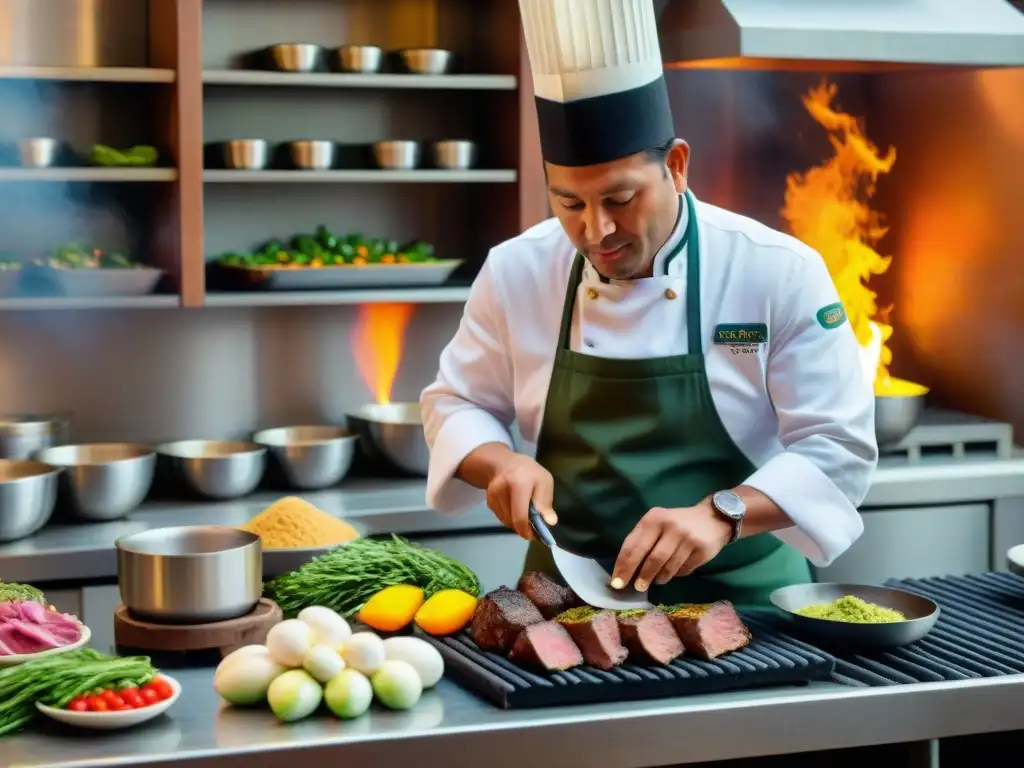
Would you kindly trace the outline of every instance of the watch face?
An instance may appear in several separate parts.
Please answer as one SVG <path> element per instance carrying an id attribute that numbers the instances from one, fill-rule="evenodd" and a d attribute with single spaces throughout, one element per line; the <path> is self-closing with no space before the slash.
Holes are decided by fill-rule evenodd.
<path id="1" fill-rule="evenodd" d="M 746 510 L 745 505 L 741 498 L 735 493 L 731 491 L 724 491 L 716 493 L 713 497 L 713 503 L 720 512 L 730 518 L 737 520 L 743 518 Z"/>

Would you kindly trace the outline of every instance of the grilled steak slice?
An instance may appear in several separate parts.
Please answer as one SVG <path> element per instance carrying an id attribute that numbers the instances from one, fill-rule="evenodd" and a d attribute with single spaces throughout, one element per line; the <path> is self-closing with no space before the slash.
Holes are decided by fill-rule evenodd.
<path id="1" fill-rule="evenodd" d="M 684 647 L 668 616 L 662 610 L 652 609 L 650 610 L 631 610 L 618 612 L 618 625 L 624 645 L 635 659 L 648 659 L 662 665 L 667 665 L 684 653 Z"/>
<path id="2" fill-rule="evenodd" d="M 475 643 L 482 649 L 496 651 L 506 655 L 513 646 L 519 633 L 528 626 L 542 622 L 543 618 L 535 605 L 521 592 L 502 586 L 484 596 L 475 610 L 470 627 L 470 634 Z"/>
<path id="3" fill-rule="evenodd" d="M 582 605 L 582 601 L 578 597 L 571 589 L 559 583 L 546 574 L 539 572 L 528 572 L 523 574 L 518 583 L 517 588 L 527 596 L 537 607 L 545 619 L 552 619 L 562 612 Z"/>
<path id="4" fill-rule="evenodd" d="M 587 664 L 603 670 L 609 670 L 623 663 L 629 655 L 626 647 L 622 644 L 617 620 L 614 612 L 595 609 L 590 607 L 578 607 L 560 614 L 555 620 L 566 629 L 582 653 Z"/>
<path id="5" fill-rule="evenodd" d="M 723 654 L 740 649 L 748 645 L 752 638 L 750 631 L 743 623 L 730 601 L 718 601 L 710 604 L 685 604 L 662 608 L 668 615 L 676 631 L 688 652 L 704 659 L 713 659 Z"/>
<path id="6" fill-rule="evenodd" d="M 551 671 L 565 670 L 582 664 L 584 660 L 583 655 L 567 631 L 555 621 L 544 621 L 529 626 L 520 632 L 509 655 L 509 660 Z"/>

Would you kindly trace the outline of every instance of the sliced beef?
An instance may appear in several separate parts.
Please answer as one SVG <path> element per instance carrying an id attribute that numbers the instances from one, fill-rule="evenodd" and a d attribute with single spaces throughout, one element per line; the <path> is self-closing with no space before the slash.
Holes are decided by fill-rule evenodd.
<path id="1" fill-rule="evenodd" d="M 545 620 L 535 605 L 521 592 L 502 586 L 486 595 L 477 606 L 470 625 L 470 634 L 475 643 L 482 649 L 495 651 L 506 654 L 511 650 L 520 632 L 527 627 Z"/>
<path id="2" fill-rule="evenodd" d="M 661 609 L 621 611 L 617 616 L 618 624 L 623 643 L 634 660 L 649 660 L 662 665 L 667 665 L 684 653 L 684 647 L 668 616 Z"/>
<path id="3" fill-rule="evenodd" d="M 527 596 L 537 607 L 545 619 L 552 619 L 563 612 L 584 605 L 578 596 L 569 588 L 559 583 L 549 576 L 540 572 L 528 572 L 523 574 L 518 583 L 517 588 Z"/>
<path id="4" fill-rule="evenodd" d="M 584 657 L 568 632 L 556 621 L 544 621 L 529 626 L 520 632 L 509 655 L 509 660 L 551 671 L 566 670 L 584 663 Z"/>
<path id="5" fill-rule="evenodd" d="M 587 664 L 603 670 L 609 670 L 623 663 L 628 655 L 628 651 L 622 643 L 618 623 L 614 612 L 585 607 L 570 609 L 559 615 L 556 620 L 569 634 L 582 653 Z"/>
<path id="6" fill-rule="evenodd" d="M 688 652 L 704 659 L 713 659 L 723 654 L 737 650 L 748 645 L 752 638 L 751 633 L 737 613 L 730 601 L 718 601 L 710 604 L 686 604 L 669 607 L 664 609 Z"/>

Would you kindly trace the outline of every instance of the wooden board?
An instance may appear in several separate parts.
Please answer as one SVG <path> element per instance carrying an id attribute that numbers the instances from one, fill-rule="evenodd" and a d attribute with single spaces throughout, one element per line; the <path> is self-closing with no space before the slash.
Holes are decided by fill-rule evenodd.
<path id="1" fill-rule="evenodd" d="M 253 611 L 246 616 L 215 623 L 195 625 L 163 625 L 135 619 L 124 605 L 118 605 L 114 615 L 115 642 L 117 646 L 158 652 L 189 652 L 211 650 L 218 650 L 224 655 L 244 645 L 263 644 L 270 628 L 282 620 L 283 614 L 278 605 L 267 598 L 262 598 Z"/>

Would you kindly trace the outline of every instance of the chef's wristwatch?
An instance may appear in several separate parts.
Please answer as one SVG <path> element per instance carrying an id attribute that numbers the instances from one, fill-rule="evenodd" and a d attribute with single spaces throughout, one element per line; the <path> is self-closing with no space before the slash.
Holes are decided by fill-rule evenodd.
<path id="1" fill-rule="evenodd" d="M 729 543 L 735 542 L 740 536 L 742 524 L 746 511 L 745 503 L 739 495 L 729 489 L 715 493 L 711 498 L 712 507 L 721 517 L 732 524 L 733 532 Z"/>

